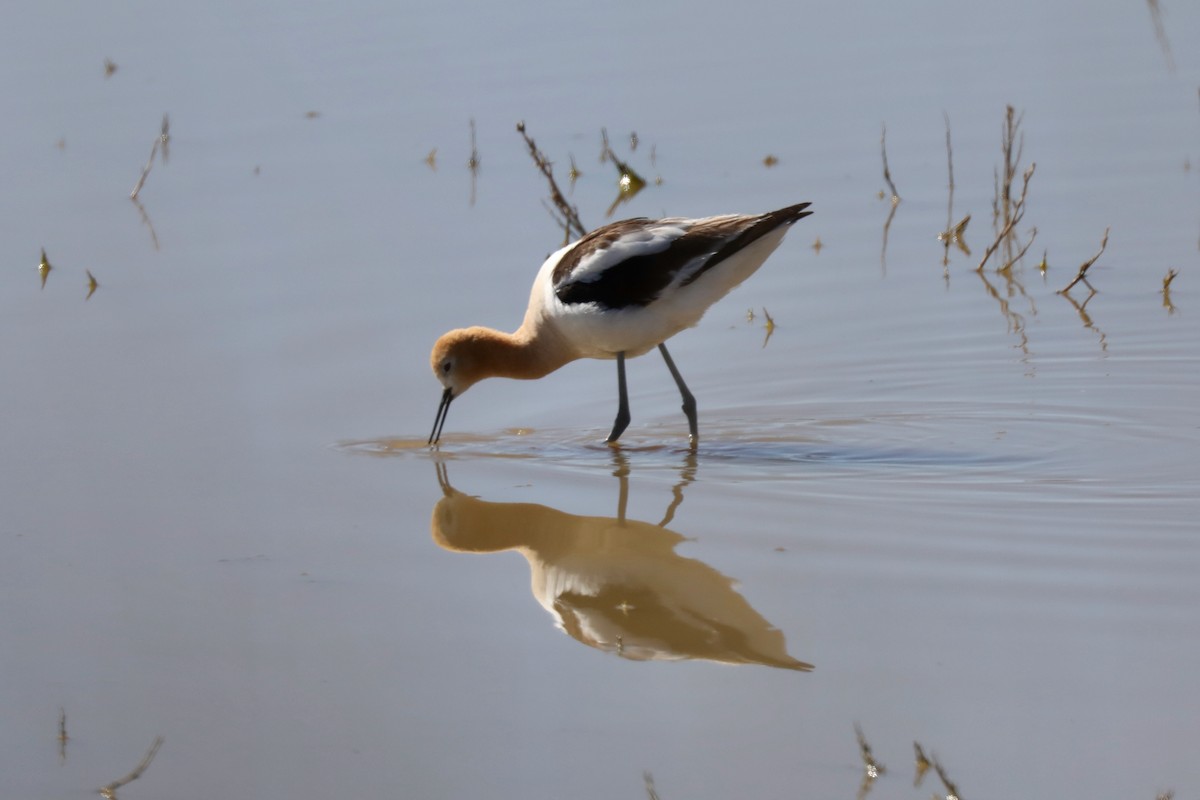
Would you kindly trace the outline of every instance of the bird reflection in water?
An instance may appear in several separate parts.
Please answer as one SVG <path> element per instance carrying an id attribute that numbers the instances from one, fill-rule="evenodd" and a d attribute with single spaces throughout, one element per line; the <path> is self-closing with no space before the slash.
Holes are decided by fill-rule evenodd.
<path id="1" fill-rule="evenodd" d="M 433 510 L 431 524 L 434 541 L 446 550 L 468 553 L 489 553 L 514 550 L 522 554 L 530 564 L 533 595 L 565 632 L 583 644 L 633 660 L 704 660 L 732 664 L 755 664 L 807 672 L 814 666 L 788 656 L 783 633 L 768 622 L 733 588 L 733 580 L 703 562 L 677 554 L 674 548 L 686 538 L 666 527 L 682 500 L 684 487 L 694 479 L 695 454 L 690 454 L 663 520 L 658 524 L 626 519 L 629 463 L 618 452 L 615 472 L 620 488 L 617 517 L 578 516 L 539 504 L 487 502 L 461 493 L 450 485 L 444 461 L 435 466 L 443 494 Z"/>

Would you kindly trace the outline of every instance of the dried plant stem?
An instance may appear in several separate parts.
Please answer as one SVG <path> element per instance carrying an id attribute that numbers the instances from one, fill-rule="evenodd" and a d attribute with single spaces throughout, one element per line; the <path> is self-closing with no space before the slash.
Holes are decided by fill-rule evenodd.
<path id="1" fill-rule="evenodd" d="M 127 775 L 102 787 L 99 792 L 104 798 L 115 798 L 117 789 L 122 787 L 138 779 L 149 766 L 163 742 L 163 736 L 156 736 L 149 749 L 139 764 Z"/>
<path id="2" fill-rule="evenodd" d="M 914 748 L 915 772 L 914 780 L 913 784 L 914 788 L 919 786 L 932 763 L 926 755 L 919 742 L 914 740 L 913 744 Z"/>
<path id="3" fill-rule="evenodd" d="M 953 201 L 955 186 L 954 180 L 950 123 L 948 115 L 944 113 L 946 132 L 946 146 L 948 166 L 948 202 L 946 232 L 950 235 L 943 236 L 944 251 L 943 266 L 947 267 L 949 263 L 949 248 L 953 237 L 952 233 L 954 229 L 953 216 Z"/>
<path id="4" fill-rule="evenodd" d="M 1030 238 L 1022 248 L 1009 260 L 998 271 L 1004 271 L 1008 270 L 1018 261 L 1022 259 L 1036 238 L 1038 231 L 1035 225 L 1030 232 Z"/>
<path id="5" fill-rule="evenodd" d="M 161 135 L 155 138 L 149 158 L 137 182 L 130 195 L 131 199 L 136 201 L 141 190 L 152 167 L 157 154 L 162 137 Z"/>
<path id="6" fill-rule="evenodd" d="M 580 219 L 576 208 L 568 202 L 558 186 L 553 174 L 552 165 L 548 159 L 538 148 L 532 137 L 527 133 L 524 122 L 518 122 L 517 130 L 523 138 L 536 165 L 548 182 L 550 189 L 550 197 L 558 216 L 551 210 L 551 215 L 564 229 L 568 239 L 572 233 L 579 236 L 586 234 L 587 230 Z"/>
<path id="7" fill-rule="evenodd" d="M 981 271 L 990 258 L 1006 239 L 1025 214 L 1028 184 L 1036 169 L 1036 163 L 1032 163 L 1024 173 L 1022 189 L 1019 198 L 1009 206 L 1007 183 L 1004 190 L 1005 206 L 1009 211 L 1006 215 L 1007 221 L 998 233 L 992 244 L 988 246 L 976 270 Z"/>
<path id="8" fill-rule="evenodd" d="M 169 116 L 165 112 L 161 124 L 159 140 L 161 144 L 161 155 L 164 165 L 169 161 L 169 145 L 170 141 L 169 124 Z"/>
<path id="9" fill-rule="evenodd" d="M 997 207 L 1002 219 L 1007 222 L 1016 211 L 1012 204 L 1012 185 L 1016 177 L 1023 152 L 1024 135 L 1020 131 L 1024 113 L 1017 115 L 1012 105 L 1006 107 L 1005 123 L 1002 133 L 1002 150 L 1004 157 L 1004 166 L 1003 179 L 1000 185 L 1000 202 Z"/>
<path id="10" fill-rule="evenodd" d="M 67 744 L 70 738 L 67 731 L 67 718 L 65 708 L 60 707 L 58 741 L 60 762 L 65 764 L 67 757 Z M 91 293 L 89 292 L 89 298 Z"/>
<path id="11" fill-rule="evenodd" d="M 883 125 L 881 135 L 881 147 L 883 167 L 883 176 L 891 192 L 891 201 L 893 205 L 898 204 L 901 199 L 891 176 L 886 151 L 886 125 Z"/>
<path id="12" fill-rule="evenodd" d="M 947 793 L 947 798 L 954 798 L 954 800 L 961 800 L 961 796 L 957 787 L 949 778 L 944 768 L 935 756 L 932 761 L 933 766 Z"/>
<path id="13" fill-rule="evenodd" d="M 1175 64 L 1163 19 L 1163 13 L 1158 0 L 1147 0 L 1156 38 L 1164 55 L 1168 69 L 1171 73 L 1175 73 Z"/>
<path id="14" fill-rule="evenodd" d="M 643 771 L 643 778 L 648 800 L 660 800 L 660 799 L 655 787 L 653 775 L 648 771 Z"/>
<path id="15" fill-rule="evenodd" d="M 477 193 L 477 182 L 480 164 L 480 158 L 478 153 L 476 137 L 476 124 L 474 118 L 470 118 L 469 123 L 471 146 L 471 152 L 467 164 L 471 177 L 471 184 L 469 204 L 472 208 L 475 205 Z"/>
<path id="16" fill-rule="evenodd" d="M 1076 275 L 1068 285 L 1058 292 L 1060 294 L 1065 294 L 1071 290 L 1074 286 L 1080 282 L 1084 283 L 1094 292 L 1095 290 L 1086 279 L 1086 274 L 1090 267 L 1096 262 L 1106 249 L 1110 229 L 1106 227 L 1099 250 L 1096 254 L 1081 265 Z"/>
<path id="17" fill-rule="evenodd" d="M 873 779 L 887 771 L 886 768 L 876 760 L 862 730 L 861 726 L 856 723 L 855 728 L 856 739 L 858 743 L 860 751 L 860 756 L 862 760 L 866 771 L 869 777 Z"/>

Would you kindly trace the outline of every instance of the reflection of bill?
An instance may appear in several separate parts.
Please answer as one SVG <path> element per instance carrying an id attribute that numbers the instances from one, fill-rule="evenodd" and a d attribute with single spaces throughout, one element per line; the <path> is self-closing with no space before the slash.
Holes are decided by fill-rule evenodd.
<path id="1" fill-rule="evenodd" d="M 431 527 L 435 543 L 450 551 L 484 553 L 515 550 L 525 556 L 531 568 L 533 595 L 567 633 L 584 644 L 634 660 L 669 660 L 700 659 L 732 664 L 757 664 L 808 672 L 813 666 L 788 656 L 782 632 L 768 624 L 733 587 L 733 581 L 705 563 L 679 555 L 673 550 L 685 537 L 660 525 L 614 517 L 577 516 L 538 504 L 488 502 L 465 495 L 450 486 L 441 463 L 437 472 L 444 494 L 433 510 Z"/>

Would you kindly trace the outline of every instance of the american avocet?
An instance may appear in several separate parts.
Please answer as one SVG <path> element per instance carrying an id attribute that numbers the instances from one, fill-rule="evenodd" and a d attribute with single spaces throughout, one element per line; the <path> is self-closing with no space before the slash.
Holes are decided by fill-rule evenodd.
<path id="1" fill-rule="evenodd" d="M 549 256 L 536 276 L 523 324 L 512 334 L 478 326 L 450 331 L 438 339 L 431 354 L 431 365 L 444 390 L 428 444 L 438 442 L 451 402 L 477 382 L 488 377 L 538 379 L 579 358 L 616 359 L 618 375 L 619 409 L 607 442 L 615 442 L 630 423 L 624 359 L 639 356 L 657 346 L 681 394 L 693 446 L 699 441 L 695 400 L 663 343 L 674 334 L 697 323 L 708 308 L 756 271 L 782 241 L 790 224 L 810 214 L 807 202 L 763 214 L 714 216 L 705 218 L 628 219 L 603 226 Z"/>

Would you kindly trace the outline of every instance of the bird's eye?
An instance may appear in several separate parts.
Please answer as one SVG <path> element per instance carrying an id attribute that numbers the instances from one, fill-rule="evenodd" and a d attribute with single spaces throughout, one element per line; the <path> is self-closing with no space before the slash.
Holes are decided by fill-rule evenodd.
<path id="1" fill-rule="evenodd" d="M 452 366 L 452 362 L 448 359 L 443 361 L 441 365 L 441 370 L 443 374 L 447 375 L 450 373 Z"/>

